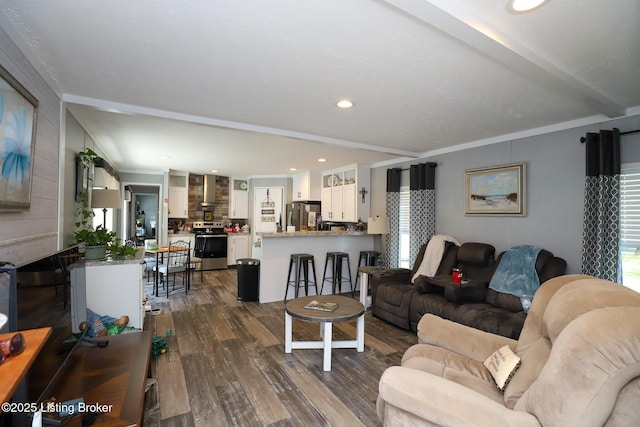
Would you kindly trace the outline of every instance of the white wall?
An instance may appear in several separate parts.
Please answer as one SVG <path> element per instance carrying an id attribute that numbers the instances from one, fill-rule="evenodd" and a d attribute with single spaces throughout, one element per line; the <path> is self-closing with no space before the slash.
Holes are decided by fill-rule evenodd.
<path id="1" fill-rule="evenodd" d="M 585 162 L 584 145 L 578 141 L 586 133 L 617 127 L 622 131 L 640 129 L 640 115 L 587 126 L 458 151 L 409 162 L 372 169 L 372 214 L 385 213 L 386 169 L 393 167 L 406 168 L 410 165 L 428 161 L 437 162 L 436 177 L 436 233 L 453 235 L 460 242 L 471 241 L 493 243 L 498 253 L 518 244 L 530 244 L 542 246 L 568 261 L 568 272 L 575 273 L 580 271 Z M 504 164 L 527 162 L 527 217 L 476 217 L 464 215 L 464 169 Z M 640 133 L 621 137 L 622 163 L 640 161 Z M 402 185 L 409 185 L 409 171 L 403 171 Z"/>
<path id="2" fill-rule="evenodd" d="M 0 64 L 30 92 L 39 102 L 33 172 L 31 205 L 28 210 L 9 212 L 0 212 L 0 261 L 9 261 L 19 266 L 42 257 L 57 250 L 61 244 L 58 238 L 59 167 L 60 115 L 61 103 L 58 97 L 29 63 L 1 27 L 0 29 Z"/>

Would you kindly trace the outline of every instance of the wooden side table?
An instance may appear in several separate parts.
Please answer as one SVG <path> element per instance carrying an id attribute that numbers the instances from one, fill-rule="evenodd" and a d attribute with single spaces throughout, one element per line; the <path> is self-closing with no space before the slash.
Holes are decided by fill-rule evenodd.
<path id="1" fill-rule="evenodd" d="M 298 298 L 287 302 L 285 312 L 285 353 L 291 353 L 293 349 L 323 349 L 323 371 L 331 371 L 331 348 L 354 348 L 359 352 L 364 352 L 364 316 L 365 310 L 363 305 L 355 299 L 334 295 L 318 295 Z M 320 331 L 321 341 L 292 341 L 292 318 L 320 323 Z M 356 340 L 332 341 L 332 322 L 341 322 L 350 320 L 357 317 Z M 339 304 L 338 308 L 331 312 L 308 309 L 303 307 L 315 300 L 321 303 L 330 302 Z"/>
<path id="2" fill-rule="evenodd" d="M 0 382 L 0 402 L 9 402 L 20 382 L 29 370 L 35 359 L 40 352 L 44 344 L 52 331 L 51 327 L 42 328 L 20 331 L 24 337 L 25 345 L 23 352 L 15 356 L 8 357 L 0 366 L 0 378 L 3 378 Z M 18 332 L 12 332 L 10 333 L 0 334 L 0 340 L 9 339 Z"/>

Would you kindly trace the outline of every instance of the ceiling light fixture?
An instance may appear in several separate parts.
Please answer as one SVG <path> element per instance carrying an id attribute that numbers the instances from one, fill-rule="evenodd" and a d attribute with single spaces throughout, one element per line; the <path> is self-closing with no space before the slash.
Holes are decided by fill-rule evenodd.
<path id="1" fill-rule="evenodd" d="M 510 0 L 507 6 L 508 11 L 512 13 L 525 13 L 533 10 L 539 7 L 548 2 L 548 0 Z"/>
<path id="2" fill-rule="evenodd" d="M 293 167 L 289 169 L 291 172 L 292 170 L 292 172 L 297 170 L 297 169 Z"/>
<path id="3" fill-rule="evenodd" d="M 326 162 L 326 159 L 324 158 L 320 158 L 319 157 L 318 162 Z"/>
<path id="4" fill-rule="evenodd" d="M 216 173 L 219 171 L 215 169 L 213 169 L 212 168 L 211 173 Z"/>
<path id="5" fill-rule="evenodd" d="M 159 155 L 158 157 L 161 159 L 166 160 L 171 158 L 171 156 L 167 155 Z"/>
<path id="6" fill-rule="evenodd" d="M 353 107 L 354 106 L 354 102 L 350 100 L 346 99 L 339 100 L 336 104 L 337 107 L 343 109 L 348 109 Z"/>

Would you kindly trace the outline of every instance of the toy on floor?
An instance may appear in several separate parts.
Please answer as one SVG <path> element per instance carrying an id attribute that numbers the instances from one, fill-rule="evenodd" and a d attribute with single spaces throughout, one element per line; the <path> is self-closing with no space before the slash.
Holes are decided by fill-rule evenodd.
<path id="1" fill-rule="evenodd" d="M 117 319 L 113 317 L 104 315 L 102 316 L 97 314 L 91 310 L 87 308 L 87 320 L 80 323 L 79 328 L 82 332 L 86 332 L 86 337 L 97 337 L 110 336 L 137 331 L 140 329 L 128 326 L 129 318 L 128 316 L 124 315 Z"/>

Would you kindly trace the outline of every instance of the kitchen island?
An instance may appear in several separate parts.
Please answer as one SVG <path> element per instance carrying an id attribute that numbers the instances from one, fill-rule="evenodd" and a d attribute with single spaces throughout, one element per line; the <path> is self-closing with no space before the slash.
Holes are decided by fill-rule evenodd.
<path id="1" fill-rule="evenodd" d="M 118 260 L 113 259 L 93 260 L 80 260 L 70 266 L 71 294 L 71 311 L 72 333 L 80 333 L 79 324 L 87 319 L 86 312 L 87 308 L 101 316 L 109 316 L 115 318 L 125 315 L 129 317 L 129 326 L 143 330 L 145 311 L 145 295 L 143 279 L 144 275 L 144 250 L 138 250 L 134 257 Z"/>
<path id="2" fill-rule="evenodd" d="M 349 254 L 350 259 L 352 280 L 355 285 L 359 255 L 360 251 L 369 251 L 374 250 L 374 235 L 358 232 L 313 231 L 307 232 L 278 233 L 274 232 L 257 232 L 256 236 L 260 242 L 260 246 L 253 251 L 253 256 L 261 260 L 259 299 L 261 303 L 280 301 L 284 300 L 290 257 L 292 253 L 307 253 L 314 256 L 315 261 L 318 292 L 322 286 L 322 279 L 327 252 L 345 252 Z M 327 282 L 324 287 L 323 294 L 331 294 L 331 284 Z M 293 287 L 289 293 L 289 299 L 293 298 Z M 313 280 L 313 275 L 310 270 L 310 280 Z M 313 287 L 309 292 L 313 295 Z M 304 295 L 303 289 L 300 296 Z M 345 289 L 343 284 L 343 293 Z"/>

